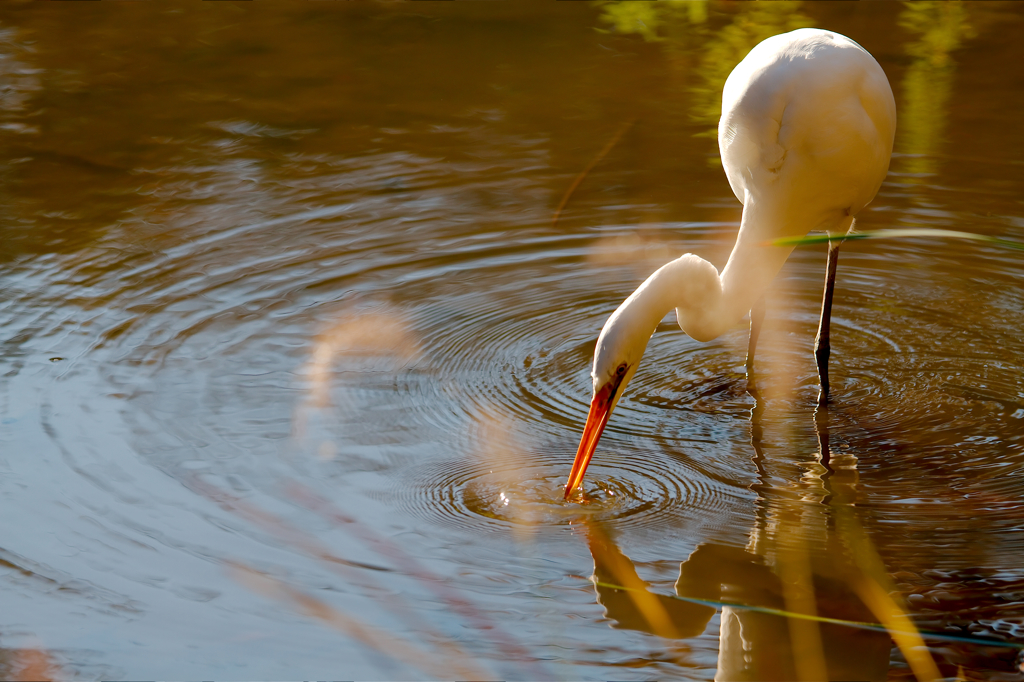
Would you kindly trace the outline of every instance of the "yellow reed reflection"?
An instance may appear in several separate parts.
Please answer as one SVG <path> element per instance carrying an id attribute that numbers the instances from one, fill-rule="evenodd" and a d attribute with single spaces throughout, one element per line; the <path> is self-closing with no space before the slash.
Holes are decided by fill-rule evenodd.
<path id="1" fill-rule="evenodd" d="M 913 59 L 904 76 L 895 151 L 904 156 L 897 161 L 899 171 L 910 175 L 912 183 L 922 176 L 933 175 L 937 169 L 937 161 L 934 155 L 939 151 L 947 124 L 947 117 L 956 66 L 951 54 L 967 40 L 975 36 L 976 32 L 970 21 L 968 3 L 954 2 L 921 1 L 906 2 L 898 20 L 901 27 L 917 39 L 905 45 L 905 52 Z"/>
<path id="2" fill-rule="evenodd" d="M 640 35 L 645 41 L 659 43 L 675 77 L 687 82 L 691 121 L 707 128 L 697 135 L 717 140 L 717 126 L 721 113 L 721 95 L 725 81 L 732 70 L 753 47 L 770 36 L 813 25 L 814 21 L 801 11 L 803 2 L 796 1 L 740 3 L 715 17 L 709 16 L 708 3 L 699 1 L 664 2 L 598 2 L 601 12 L 600 21 L 616 33 Z M 717 149 L 709 159 L 710 165 L 720 165 Z M 695 53 L 700 55 L 695 64 L 692 57 Z M 726 24 L 715 20 L 725 16 Z M 694 41 L 701 44 L 694 50 Z"/>
<path id="3" fill-rule="evenodd" d="M 700 135 L 717 140 L 717 127 L 721 112 L 722 93 L 725 82 L 735 66 L 748 54 L 751 49 L 768 37 L 800 28 L 809 27 L 814 24 L 812 19 L 800 11 L 803 2 L 759 2 L 755 3 L 740 3 L 738 10 L 729 23 L 714 31 L 702 48 L 700 60 L 696 68 L 699 83 L 692 87 L 691 116 L 695 122 L 710 127 Z"/>
<path id="4" fill-rule="evenodd" d="M 648 42 L 674 40 L 687 33 L 687 29 L 705 22 L 708 16 L 707 0 L 689 0 L 685 1 L 637 1 L 615 2 L 598 1 L 593 3 L 601 8 L 601 22 L 610 26 L 610 31 L 621 34 L 638 34 Z"/>

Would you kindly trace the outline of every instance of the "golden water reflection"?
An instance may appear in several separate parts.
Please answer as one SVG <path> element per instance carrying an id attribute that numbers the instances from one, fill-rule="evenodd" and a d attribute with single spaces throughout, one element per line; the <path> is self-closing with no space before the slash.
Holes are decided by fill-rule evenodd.
<path id="1" fill-rule="evenodd" d="M 763 466 L 762 424 L 763 406 L 759 404 L 751 412 L 753 459 L 759 470 L 756 505 L 758 512 L 745 549 L 712 542 L 701 543 L 680 566 L 674 598 L 653 592 L 615 542 L 613 532 L 592 518 L 582 521 L 594 564 L 593 580 L 600 603 L 613 627 L 636 630 L 672 639 L 696 637 L 704 631 L 716 611 L 710 604 L 723 603 L 720 621 L 718 665 L 715 679 L 721 682 L 751 680 L 888 680 L 892 639 L 896 641 L 919 680 L 933 680 L 942 677 L 899 600 L 884 567 L 856 519 L 857 479 L 856 458 L 831 456 L 827 408 L 819 408 L 815 418 L 820 447 L 817 465 L 796 482 L 773 486 Z M 883 623 L 872 630 L 857 624 Z"/>
<path id="2" fill-rule="evenodd" d="M 745 329 L 699 345 L 664 323 L 603 441 L 582 513 L 559 495 L 588 407 L 593 340 L 610 311 L 659 264 L 689 250 L 724 264 L 738 225 L 739 207 L 714 159 L 720 89 L 731 67 L 762 36 L 812 24 L 851 35 L 880 60 L 896 91 L 900 122 L 893 172 L 862 223 L 879 228 L 909 221 L 1024 240 L 1019 78 L 1021 9 L 1013 3 L 92 3 L 6 1 L 0 10 L 0 510 L 7 523 L 0 551 L 0 672 L 6 675 L 148 678 L 338 676 L 403 679 L 424 673 L 414 659 L 430 650 L 429 675 L 444 677 L 449 643 L 465 676 L 513 679 L 706 678 L 721 666 L 810 679 L 826 674 L 843 637 L 864 637 L 866 677 L 877 673 L 876 634 L 834 632 L 814 619 L 833 614 L 896 626 L 1024 642 L 1023 511 L 1021 266 L 1018 253 L 919 241 L 846 245 L 836 296 L 835 401 L 830 415 L 813 415 L 816 376 L 809 352 L 820 301 L 821 253 L 799 248 L 769 294 L 755 419 L 742 371 Z M 924 641 L 945 676 L 1013 675 L 1014 649 Z M 646 591 L 641 600 L 597 586 L 617 630 L 608 628 L 584 574 L 594 559 L 600 574 Z M 678 601 L 674 582 L 682 594 L 773 605 L 771 614 Z M 915 646 L 907 639 L 887 674 L 908 679 Z M 738 660 L 744 628 L 759 653 L 774 647 L 777 659 Z M 396 663 L 386 656 L 393 639 L 410 644 Z"/>
<path id="3" fill-rule="evenodd" d="M 934 157 L 942 150 L 956 71 L 954 53 L 966 41 L 977 37 L 977 32 L 971 22 L 969 2 L 905 2 L 898 21 L 900 27 L 914 38 L 904 46 L 905 52 L 912 60 L 903 77 L 901 85 L 902 102 L 894 150 L 903 156 L 897 158 L 895 169 L 907 175 L 910 183 L 920 182 L 936 173 L 939 161 Z"/>
<path id="4" fill-rule="evenodd" d="M 717 155 L 717 126 L 721 111 L 721 94 L 725 82 L 732 70 L 755 45 L 773 35 L 814 25 L 814 21 L 802 11 L 802 1 L 784 0 L 779 2 L 738 3 L 724 12 L 722 5 L 716 5 L 716 15 L 710 20 L 706 2 L 600 2 L 601 21 L 610 25 L 615 32 L 622 34 L 638 34 L 648 41 L 657 41 L 670 67 L 670 72 L 688 91 L 690 120 L 706 129 L 697 135 L 715 140 L 710 159 L 712 165 L 720 165 Z M 694 61 L 694 50 L 700 56 Z"/>

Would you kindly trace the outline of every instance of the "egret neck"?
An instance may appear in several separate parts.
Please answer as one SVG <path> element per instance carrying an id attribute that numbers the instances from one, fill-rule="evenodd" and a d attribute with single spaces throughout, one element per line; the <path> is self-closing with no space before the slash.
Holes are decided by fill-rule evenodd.
<path id="1" fill-rule="evenodd" d="M 757 266 L 745 268 L 729 267 L 735 262 L 743 261 L 742 253 L 747 247 L 738 244 L 722 276 L 710 262 L 692 254 L 686 254 L 659 268 L 618 307 L 605 324 L 597 342 L 592 373 L 594 393 L 587 422 L 566 488 L 567 499 L 580 483 L 606 424 L 624 389 L 635 373 L 649 341 L 661 320 L 674 308 L 680 329 L 696 340 L 707 341 L 716 338 L 733 326 L 750 308 L 752 291 L 759 292 L 763 285 L 752 280 L 763 280 L 765 285 L 775 276 L 777 268 L 764 268 L 765 260 L 777 261 L 780 268 L 792 249 L 769 247 L 763 250 L 780 252 L 770 259 L 760 258 L 755 261 Z"/>

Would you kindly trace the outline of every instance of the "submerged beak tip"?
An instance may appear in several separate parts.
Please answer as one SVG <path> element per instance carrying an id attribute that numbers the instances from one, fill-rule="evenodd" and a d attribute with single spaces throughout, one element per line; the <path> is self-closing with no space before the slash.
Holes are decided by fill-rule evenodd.
<path id="1" fill-rule="evenodd" d="M 606 386 L 593 399 L 575 459 L 565 489 L 564 500 L 568 501 L 577 488 L 581 485 L 585 473 L 595 449 L 610 416 L 612 401 L 617 385 L 610 388 Z"/>

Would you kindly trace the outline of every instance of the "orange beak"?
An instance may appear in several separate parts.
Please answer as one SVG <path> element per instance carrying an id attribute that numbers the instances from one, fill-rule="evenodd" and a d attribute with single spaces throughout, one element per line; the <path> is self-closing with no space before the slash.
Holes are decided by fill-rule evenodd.
<path id="1" fill-rule="evenodd" d="M 607 384 L 599 390 L 592 401 L 583 433 L 575 459 L 565 489 L 564 499 L 568 500 L 572 494 L 582 482 L 585 472 L 611 414 L 611 409 L 620 381 L 615 381 Z"/>

